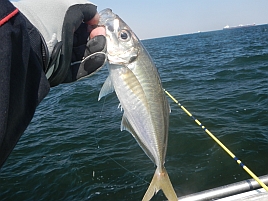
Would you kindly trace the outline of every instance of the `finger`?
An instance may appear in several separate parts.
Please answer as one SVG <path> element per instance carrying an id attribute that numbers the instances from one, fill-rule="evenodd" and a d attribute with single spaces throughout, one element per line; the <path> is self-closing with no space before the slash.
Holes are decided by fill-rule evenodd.
<path id="1" fill-rule="evenodd" d="M 101 35 L 106 36 L 106 32 L 104 27 L 97 27 L 91 31 L 90 35 L 90 39 L 91 39 L 96 36 Z"/>

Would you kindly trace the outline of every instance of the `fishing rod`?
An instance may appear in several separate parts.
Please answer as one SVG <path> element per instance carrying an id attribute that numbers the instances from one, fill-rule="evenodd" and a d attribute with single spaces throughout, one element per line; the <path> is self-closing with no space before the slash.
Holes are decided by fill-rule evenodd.
<path id="1" fill-rule="evenodd" d="M 268 188 L 253 172 L 247 167 L 242 163 L 242 161 L 237 158 L 225 145 L 221 143 L 221 141 L 216 138 L 209 130 L 205 128 L 198 119 L 197 119 L 183 106 L 167 91 L 164 89 L 163 89 L 168 96 L 179 106 L 180 106 L 182 110 L 190 116 L 205 132 L 220 146 L 238 163 L 246 172 L 268 192 Z"/>

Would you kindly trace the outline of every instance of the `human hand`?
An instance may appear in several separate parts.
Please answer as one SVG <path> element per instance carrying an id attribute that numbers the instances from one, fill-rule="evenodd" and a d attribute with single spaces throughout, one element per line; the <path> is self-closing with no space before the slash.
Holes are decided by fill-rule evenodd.
<path id="1" fill-rule="evenodd" d="M 75 33 L 79 32 L 81 33 L 76 35 L 76 45 L 74 42 L 74 50 L 73 48 L 74 54 L 78 55 L 78 60 L 82 56 L 81 53 L 83 54 L 82 61 L 78 69 L 74 67 L 73 66 L 73 71 L 74 79 L 76 80 L 92 74 L 100 69 L 100 68 L 104 63 L 106 59 L 106 54 L 105 56 L 106 48 L 106 40 L 105 35 L 106 35 L 104 27 L 99 27 L 97 26 L 99 22 L 99 15 L 97 12 L 96 15 L 90 20 L 86 22 L 84 26 L 80 27 L 81 30 L 80 30 Z M 87 41 L 85 50 L 84 51 L 83 46 L 85 39 L 83 39 L 83 35 L 87 30 L 88 34 L 84 37 L 86 37 L 89 35 L 88 41 Z M 80 54 L 79 56 L 79 52 L 81 52 Z M 81 45 L 82 42 L 82 47 Z M 73 60 L 75 59 L 74 57 Z"/>
<path id="2" fill-rule="evenodd" d="M 55 86 L 64 82 L 71 82 L 91 74 L 99 69 L 105 61 L 106 57 L 106 45 L 105 30 L 96 26 L 98 24 L 99 16 L 97 13 L 97 7 L 86 0 L 82 0 L 79 2 L 86 2 L 83 4 L 74 4 L 73 0 L 20 0 L 13 3 L 36 28 L 42 39 L 42 44 L 35 44 L 36 40 L 32 41 L 35 46 L 41 45 L 43 47 L 41 52 L 44 65 L 43 68 L 50 83 L 50 86 Z"/>
<path id="3" fill-rule="evenodd" d="M 102 67 L 106 60 L 106 48 L 105 27 L 98 27 L 99 18 L 99 14 L 96 12 L 94 16 L 89 18 L 85 17 L 86 14 L 84 14 L 84 23 L 81 23 L 74 33 L 73 36 L 73 43 L 71 65 L 71 76 L 69 72 L 69 74 L 66 78 L 64 82 L 69 82 L 77 80 L 90 75 L 97 71 Z M 82 10 L 85 8 L 80 8 L 78 9 Z"/>

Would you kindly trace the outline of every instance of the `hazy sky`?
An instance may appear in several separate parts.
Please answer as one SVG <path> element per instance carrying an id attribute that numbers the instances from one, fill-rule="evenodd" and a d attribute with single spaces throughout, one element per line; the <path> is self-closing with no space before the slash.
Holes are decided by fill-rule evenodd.
<path id="1" fill-rule="evenodd" d="M 164 0 L 160 1 L 154 0 L 139 1 L 131 0 L 127 1 L 111 0 L 92 0 L 98 7 L 99 11 L 109 7 L 124 20 L 132 29 L 140 39 L 144 39 L 183 34 L 201 31 L 219 30 L 220 29 L 227 25 L 234 26 L 241 24 L 264 24 L 268 23 L 268 0 Z"/>

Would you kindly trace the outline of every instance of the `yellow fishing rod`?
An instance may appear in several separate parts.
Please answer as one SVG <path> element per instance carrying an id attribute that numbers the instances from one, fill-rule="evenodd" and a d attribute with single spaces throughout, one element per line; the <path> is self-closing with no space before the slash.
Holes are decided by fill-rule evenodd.
<path id="1" fill-rule="evenodd" d="M 180 106 L 182 110 L 190 116 L 205 132 L 219 145 L 237 162 L 252 178 L 256 181 L 268 192 L 268 188 L 253 172 L 242 163 L 242 161 L 237 158 L 227 147 L 223 144 L 207 129 L 202 125 L 200 121 L 199 121 L 183 106 L 167 91 L 164 88 L 165 93 L 179 106 Z"/>

